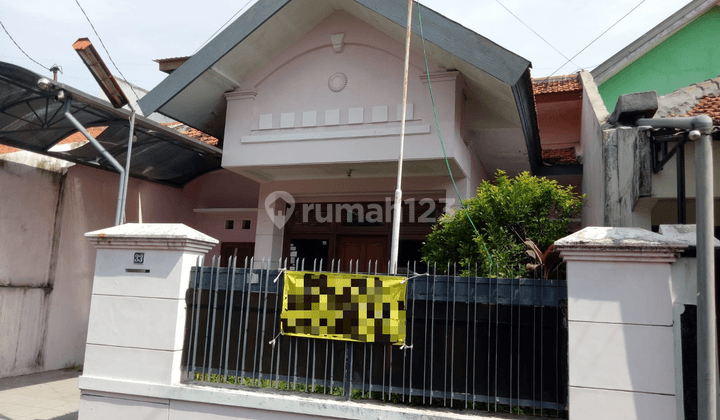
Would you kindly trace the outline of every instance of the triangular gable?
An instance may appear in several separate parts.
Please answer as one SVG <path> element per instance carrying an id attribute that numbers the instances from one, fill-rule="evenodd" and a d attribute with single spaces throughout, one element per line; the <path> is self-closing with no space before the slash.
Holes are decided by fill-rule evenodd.
<path id="1" fill-rule="evenodd" d="M 600 85 L 630 65 L 657 46 L 682 29 L 697 18 L 705 13 L 719 2 L 716 0 L 694 0 L 627 46 L 591 71 L 596 83 Z"/>

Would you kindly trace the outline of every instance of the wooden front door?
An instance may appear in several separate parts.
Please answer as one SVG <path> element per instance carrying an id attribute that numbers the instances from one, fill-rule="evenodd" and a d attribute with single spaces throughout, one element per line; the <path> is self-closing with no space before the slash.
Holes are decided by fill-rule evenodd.
<path id="1" fill-rule="evenodd" d="M 248 265 L 250 265 L 250 259 L 254 256 L 255 242 L 223 242 L 221 245 L 221 265 L 224 267 L 228 266 L 228 259 L 237 252 L 237 268 L 244 268 L 246 257 L 248 261 Z"/>
<path id="2" fill-rule="evenodd" d="M 350 269 L 350 262 L 352 261 L 353 271 L 357 271 L 366 272 L 368 268 L 368 262 L 371 261 L 372 265 L 371 271 L 375 271 L 375 261 L 377 261 L 377 269 L 378 273 L 383 273 L 387 272 L 388 254 L 387 236 L 339 236 L 337 245 L 338 255 L 341 262 L 341 271 L 348 272 Z M 359 260 L 359 270 L 356 269 Z"/>

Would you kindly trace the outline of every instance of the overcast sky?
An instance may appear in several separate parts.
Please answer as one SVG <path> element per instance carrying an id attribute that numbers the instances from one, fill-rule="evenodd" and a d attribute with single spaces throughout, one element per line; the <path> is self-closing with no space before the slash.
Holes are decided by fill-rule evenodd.
<path id="1" fill-rule="evenodd" d="M 191 55 L 218 29 L 248 1 L 218 0 L 187 1 L 131 0 L 80 0 L 119 68 L 130 82 L 147 89 L 156 86 L 166 75 L 158 71 L 153 59 Z M 95 35 L 74 0 L 32 0 L 28 1 L 0 1 L 0 20 L 22 48 L 33 58 L 47 67 L 58 63 L 65 73 L 59 76 L 60 81 L 93 94 L 98 94 L 99 88 L 71 46 L 77 38 L 89 37 L 114 73 L 116 73 Z M 573 56 L 639 3 L 642 0 L 500 0 L 509 9 L 568 57 Z M 532 62 L 534 77 L 546 76 L 556 71 L 566 60 L 524 26 L 494 0 L 427 0 L 422 3 Z M 589 70 L 598 65 L 685 5 L 688 0 L 646 0 L 641 6 L 569 64 L 561 68 L 556 74 L 574 73 L 579 67 Z M 0 60 L 20 65 L 42 74 L 48 72 L 25 58 L 4 32 L 0 32 Z"/>

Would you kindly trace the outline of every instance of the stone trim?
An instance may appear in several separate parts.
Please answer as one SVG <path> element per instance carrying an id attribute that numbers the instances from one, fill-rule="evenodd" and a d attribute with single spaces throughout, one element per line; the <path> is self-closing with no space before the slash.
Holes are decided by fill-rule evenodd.
<path id="1" fill-rule="evenodd" d="M 561 252 L 561 256 L 567 261 L 600 261 L 650 263 L 672 263 L 688 245 L 644 229 L 634 228 L 589 227 L 555 242 L 555 249 Z"/>
<path id="2" fill-rule="evenodd" d="M 205 404 L 261 410 L 265 412 L 279 412 L 338 419 L 423 420 L 429 419 L 448 420 L 472 420 L 497 419 L 496 416 L 485 415 L 476 411 L 471 415 L 449 410 L 416 408 L 369 402 L 358 402 L 330 397 L 323 397 L 319 395 L 307 396 L 303 394 L 291 393 L 269 389 L 263 390 L 239 389 L 222 385 L 217 387 L 190 384 L 166 385 L 83 376 L 78 379 L 78 386 L 84 395 L 99 395 L 133 401 L 168 401 L 172 407 L 173 401 L 181 401 L 189 403 Z"/>
<path id="3" fill-rule="evenodd" d="M 226 98 L 227 101 L 246 99 L 255 99 L 258 93 L 257 91 L 252 90 L 250 91 L 230 92 L 224 94 Z"/>
<path id="4" fill-rule="evenodd" d="M 84 235 L 96 248 L 101 249 L 111 248 L 116 249 L 147 249 L 178 250 L 201 253 L 205 253 L 220 242 L 183 224 L 127 224 L 96 231 L 87 233 Z"/>

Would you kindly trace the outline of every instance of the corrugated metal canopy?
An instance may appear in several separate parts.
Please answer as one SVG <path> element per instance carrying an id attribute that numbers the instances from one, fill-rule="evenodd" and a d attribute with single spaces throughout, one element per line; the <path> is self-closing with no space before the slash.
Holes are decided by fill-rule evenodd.
<path id="1" fill-rule="evenodd" d="M 64 102 L 57 100 L 58 92 L 65 91 L 65 100 L 70 100 L 70 110 L 75 118 L 85 127 L 108 127 L 96 138 L 113 157 L 124 165 L 129 135 L 129 120 L 131 113 L 123 109 L 115 109 L 109 103 L 60 83 L 54 83 L 49 91 L 41 90 L 38 86 L 38 81 L 42 76 L 21 67 L 0 61 L 0 143 L 17 148 L 93 167 L 115 172 L 111 164 L 89 143 L 75 149 L 66 151 L 51 150 L 56 144 L 77 131 L 63 113 Z M 221 150 L 165 127 L 144 117 L 136 116 L 135 133 L 137 140 L 133 145 L 131 159 L 130 176 L 173 186 L 180 187 L 198 176 L 221 167 Z"/>

